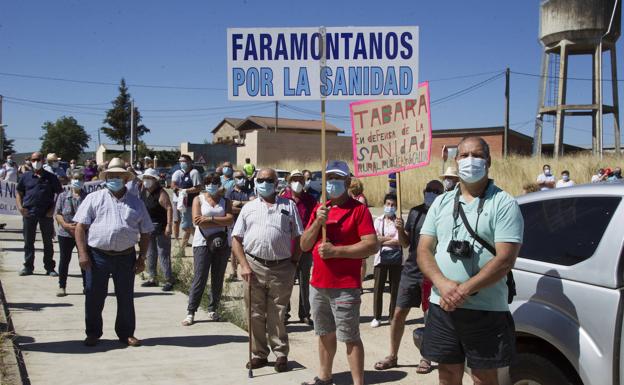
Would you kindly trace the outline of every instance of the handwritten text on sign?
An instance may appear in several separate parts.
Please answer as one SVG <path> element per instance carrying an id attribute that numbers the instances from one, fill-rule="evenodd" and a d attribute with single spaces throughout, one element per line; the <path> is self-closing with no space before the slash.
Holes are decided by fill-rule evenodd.
<path id="1" fill-rule="evenodd" d="M 428 83 L 420 83 L 418 97 L 414 99 L 396 100 L 368 101 L 356 102 L 350 104 L 353 141 L 354 168 L 356 177 L 380 175 L 421 167 L 429 164 L 431 147 L 431 125 L 429 92 Z"/>
<path id="2" fill-rule="evenodd" d="M 418 73 L 418 27 L 345 27 L 309 28 L 231 28 L 227 30 L 227 42 L 228 100 L 279 100 L 362 99 L 413 98 L 417 96 Z"/>

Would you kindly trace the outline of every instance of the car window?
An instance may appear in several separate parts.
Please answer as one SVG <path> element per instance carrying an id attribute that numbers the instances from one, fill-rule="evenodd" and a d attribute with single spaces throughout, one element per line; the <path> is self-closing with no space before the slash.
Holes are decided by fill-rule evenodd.
<path id="1" fill-rule="evenodd" d="M 524 219 L 524 240 L 519 256 L 523 258 L 567 266 L 574 265 L 590 258 L 594 253 L 621 199 L 620 197 L 577 197 L 528 203 L 520 206 Z"/>

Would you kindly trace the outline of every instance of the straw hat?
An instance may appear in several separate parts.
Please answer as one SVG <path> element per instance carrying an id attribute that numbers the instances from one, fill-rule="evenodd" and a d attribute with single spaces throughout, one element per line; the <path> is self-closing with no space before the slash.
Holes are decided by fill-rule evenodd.
<path id="1" fill-rule="evenodd" d="M 100 179 L 105 180 L 108 173 L 121 174 L 121 177 L 127 179 L 133 179 L 135 176 L 124 168 L 125 164 L 123 160 L 119 158 L 114 158 L 110 160 L 107 169 L 102 171 L 100 174 Z"/>
<path id="2" fill-rule="evenodd" d="M 291 171 L 288 177 L 289 182 L 291 178 L 296 177 L 304 177 L 303 173 L 298 169 L 296 169 Z"/>
<path id="3" fill-rule="evenodd" d="M 46 157 L 46 160 L 49 162 L 55 162 L 60 160 L 62 159 L 58 157 L 56 153 L 48 153 Z"/>
<path id="4" fill-rule="evenodd" d="M 440 178 L 450 177 L 459 178 L 457 170 L 457 168 L 453 166 L 449 166 L 444 174 L 440 175 Z"/>

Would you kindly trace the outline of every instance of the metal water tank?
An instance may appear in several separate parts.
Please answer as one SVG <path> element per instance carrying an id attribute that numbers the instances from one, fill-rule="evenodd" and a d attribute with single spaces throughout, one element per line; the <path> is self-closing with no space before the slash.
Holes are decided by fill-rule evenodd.
<path id="1" fill-rule="evenodd" d="M 541 2 L 540 19 L 540 39 L 545 46 L 550 46 L 564 40 L 580 43 L 588 43 L 597 42 L 607 32 L 616 0 L 546 0 Z M 618 3 L 610 34 L 603 40 L 614 42 L 619 38 L 621 27 L 621 0 Z"/>

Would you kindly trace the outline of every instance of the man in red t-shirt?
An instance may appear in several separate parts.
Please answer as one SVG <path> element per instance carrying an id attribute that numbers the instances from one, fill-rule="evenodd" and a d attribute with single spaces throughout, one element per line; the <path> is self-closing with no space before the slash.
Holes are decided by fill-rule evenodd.
<path id="1" fill-rule="evenodd" d="M 301 239 L 301 247 L 304 252 L 312 250 L 314 266 L 310 283 L 310 300 L 315 332 L 319 337 L 320 374 L 312 382 L 303 384 L 318 385 L 332 385 L 332 367 L 337 341 L 346 342 L 348 360 L 354 385 L 364 385 L 364 350 L 359 331 L 361 279 L 360 270 L 363 259 L 377 251 L 378 247 L 376 234 L 371 214 L 366 206 L 348 196 L 347 188 L 350 184 L 349 169 L 344 161 L 330 161 L 326 169 L 327 183 L 326 190 L 330 201 L 325 205 L 321 204 L 317 206 Z M 327 240 L 323 243 L 321 230 L 324 224 L 327 229 Z"/>

